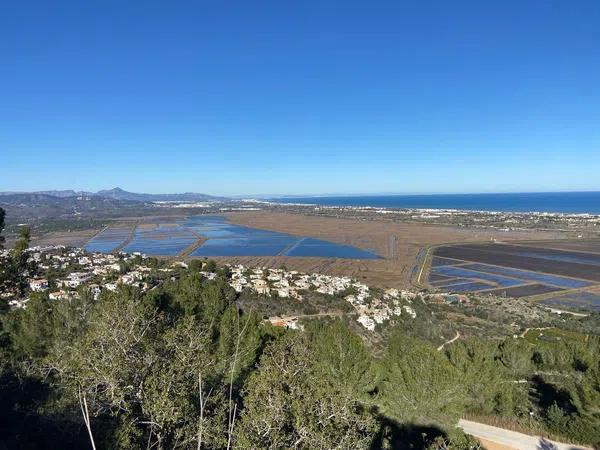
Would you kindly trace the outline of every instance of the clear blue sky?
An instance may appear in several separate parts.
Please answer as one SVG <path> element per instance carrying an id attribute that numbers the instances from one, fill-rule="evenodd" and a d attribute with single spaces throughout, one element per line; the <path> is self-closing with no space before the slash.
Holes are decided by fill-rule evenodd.
<path id="1" fill-rule="evenodd" d="M 486 192 L 600 190 L 600 1 L 441 1 L 437 2 L 267 1 L 12 1 L 0 2 L 0 190 L 75 189 L 94 190 L 118 186 L 131 191 L 162 192 L 196 191 L 218 194 L 253 194 Z"/>

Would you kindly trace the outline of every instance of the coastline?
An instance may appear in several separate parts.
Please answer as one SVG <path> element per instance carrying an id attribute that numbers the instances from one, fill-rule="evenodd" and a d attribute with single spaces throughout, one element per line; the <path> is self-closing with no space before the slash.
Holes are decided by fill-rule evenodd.
<path id="1" fill-rule="evenodd" d="M 333 209 L 353 211 L 370 211 L 383 214 L 414 212 L 424 212 L 444 214 L 470 214 L 513 215 L 551 217 L 574 218 L 596 218 L 600 219 L 600 213 L 573 213 L 565 212 L 537 211 L 533 210 L 529 211 L 481 209 L 440 208 L 429 208 L 381 206 L 335 205 L 304 202 L 284 202 L 271 200 L 247 199 L 242 199 L 243 202 L 285 207 L 307 207 Z"/>
<path id="2" fill-rule="evenodd" d="M 576 192 L 496 193 L 404 195 L 397 194 L 365 195 L 280 196 L 265 197 L 260 200 L 283 204 L 294 205 L 308 205 L 334 207 L 362 207 L 423 210 L 447 210 L 477 212 L 521 213 L 530 214 L 536 213 L 563 214 L 587 214 L 600 216 L 600 191 L 583 191 Z"/>

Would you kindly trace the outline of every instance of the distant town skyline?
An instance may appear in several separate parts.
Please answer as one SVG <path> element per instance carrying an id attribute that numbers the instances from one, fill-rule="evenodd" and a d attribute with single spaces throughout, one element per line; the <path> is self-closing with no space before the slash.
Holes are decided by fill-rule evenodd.
<path id="1" fill-rule="evenodd" d="M 596 2 L 482 2 L 472 1 L 420 3 L 392 2 L 303 2 L 296 4 L 269 2 L 188 3 L 106 2 L 33 2 L 5 2 L 0 8 L 0 150 L 0 192 L 69 189 L 94 191 L 119 186 L 128 191 L 156 193 L 200 192 L 217 195 L 414 194 L 520 192 L 600 191 L 600 44 L 600 4 Z"/>

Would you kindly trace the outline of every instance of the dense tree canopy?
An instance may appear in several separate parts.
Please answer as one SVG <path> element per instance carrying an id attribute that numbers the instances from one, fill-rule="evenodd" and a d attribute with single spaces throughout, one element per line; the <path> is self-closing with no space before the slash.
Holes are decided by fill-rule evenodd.
<path id="1" fill-rule="evenodd" d="M 11 446 L 27 445 L 41 447 L 42 437 L 50 435 L 64 443 L 63 448 L 82 448 L 93 440 L 97 448 L 193 448 L 197 449 L 258 448 L 330 449 L 389 448 L 477 449 L 476 445 L 454 428 L 459 417 L 465 413 L 529 424 L 586 443 L 600 442 L 600 375 L 598 339 L 534 345 L 524 339 L 511 337 L 501 342 L 473 338 L 456 342 L 439 351 L 429 342 L 406 335 L 401 322 L 378 353 L 342 319 L 306 322 L 303 332 L 271 327 L 247 307 L 242 311 L 237 303 L 238 295 L 227 284 L 225 271 L 211 281 L 200 275 L 198 265 L 167 279 L 158 287 L 145 292 L 123 285 L 115 292 L 104 290 L 97 299 L 84 288 L 72 299 L 50 300 L 45 293 L 32 293 L 26 308 L 3 311 L 2 375 L 3 416 L 14 430 L 23 420 L 32 433 L 1 436 Z"/>
<path id="2" fill-rule="evenodd" d="M 238 443 L 242 448 L 348 449 L 370 448 L 377 428 L 376 418 L 368 411 L 366 392 L 371 376 L 370 359 L 360 340 L 338 321 L 330 327 L 314 329 L 307 333 L 296 333 L 288 334 L 270 345 L 266 350 L 261 360 L 260 368 L 250 379 L 246 387 L 245 407 L 240 426 L 237 431 Z"/>
<path id="3" fill-rule="evenodd" d="M 446 357 L 430 345 L 417 339 L 408 337 L 399 331 L 391 337 L 385 354 L 380 363 L 380 379 L 378 384 L 379 400 L 385 413 L 399 422 L 446 425 L 455 424 L 464 410 L 465 399 L 459 371 L 450 363 Z"/>

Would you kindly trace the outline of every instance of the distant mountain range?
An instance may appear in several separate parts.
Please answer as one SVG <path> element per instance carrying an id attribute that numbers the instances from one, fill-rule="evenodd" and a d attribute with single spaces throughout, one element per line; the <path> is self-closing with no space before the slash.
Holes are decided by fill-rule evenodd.
<path id="1" fill-rule="evenodd" d="M 108 190 L 101 190 L 97 192 L 92 192 L 68 190 L 56 190 L 29 192 L 0 192 L 0 196 L 6 196 L 20 194 L 35 194 L 45 196 L 61 198 L 76 197 L 86 196 L 87 197 L 95 197 L 126 201 L 143 202 L 170 201 L 220 201 L 227 200 L 227 198 L 198 193 L 166 194 L 158 194 L 136 193 L 126 191 L 118 187 Z"/>

